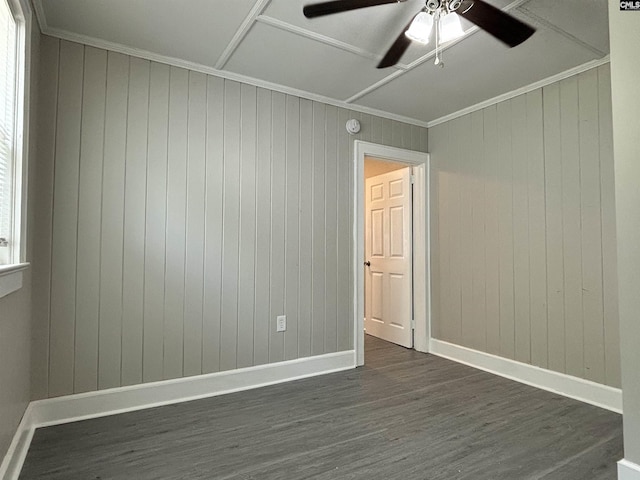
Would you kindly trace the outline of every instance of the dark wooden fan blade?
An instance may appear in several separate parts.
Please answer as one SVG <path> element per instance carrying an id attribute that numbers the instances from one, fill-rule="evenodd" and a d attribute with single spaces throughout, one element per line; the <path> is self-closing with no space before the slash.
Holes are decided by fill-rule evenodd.
<path id="1" fill-rule="evenodd" d="M 332 1 L 314 4 L 304 6 L 303 11 L 305 17 L 310 18 L 348 11 L 363 8 L 380 5 L 394 3 L 406 0 L 334 0 Z"/>
<path id="2" fill-rule="evenodd" d="M 410 45 L 411 41 L 405 34 L 411 25 L 415 16 L 412 19 L 401 32 L 377 66 L 378 69 L 390 67 L 398 63 L 400 59 Z"/>
<path id="3" fill-rule="evenodd" d="M 457 14 L 473 23 L 509 46 L 514 47 L 520 44 L 526 40 L 535 32 L 534 28 L 524 23 L 516 18 L 489 4 L 481 0 L 463 0 L 462 4 L 456 11 Z"/>

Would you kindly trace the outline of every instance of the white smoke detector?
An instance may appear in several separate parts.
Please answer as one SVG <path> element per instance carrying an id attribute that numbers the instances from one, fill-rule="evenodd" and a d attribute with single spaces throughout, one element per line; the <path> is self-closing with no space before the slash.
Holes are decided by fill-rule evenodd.
<path id="1" fill-rule="evenodd" d="M 356 119 L 351 119 L 346 122 L 346 128 L 349 134 L 354 135 L 360 132 L 361 128 L 360 122 Z"/>

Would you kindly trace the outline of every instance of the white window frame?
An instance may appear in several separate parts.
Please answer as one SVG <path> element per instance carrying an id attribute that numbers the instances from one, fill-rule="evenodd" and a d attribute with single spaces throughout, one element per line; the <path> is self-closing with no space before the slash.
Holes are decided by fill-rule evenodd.
<path id="1" fill-rule="evenodd" d="M 32 11 L 28 0 L 0 0 L 7 2 L 16 21 L 17 35 L 18 60 L 16 66 L 17 82 L 16 152 L 13 174 L 14 188 L 13 245 L 10 264 L 0 266 L 0 298 L 21 288 L 23 271 L 29 266 L 26 256 L 27 220 L 27 180 L 29 149 L 30 66 L 31 60 L 31 43 Z"/>

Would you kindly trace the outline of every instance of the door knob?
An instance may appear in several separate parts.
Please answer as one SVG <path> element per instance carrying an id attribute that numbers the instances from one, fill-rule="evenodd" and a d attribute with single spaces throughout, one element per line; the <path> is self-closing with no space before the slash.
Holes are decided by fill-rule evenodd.
<path id="1" fill-rule="evenodd" d="M 369 261 L 365 261 L 364 264 L 365 266 L 369 267 L 371 266 L 371 262 Z"/>

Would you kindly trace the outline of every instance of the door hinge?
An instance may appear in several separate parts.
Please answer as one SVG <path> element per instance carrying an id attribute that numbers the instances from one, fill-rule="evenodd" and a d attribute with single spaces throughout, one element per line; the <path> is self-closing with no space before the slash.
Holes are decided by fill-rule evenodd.
<path id="1" fill-rule="evenodd" d="M 415 330 L 415 319 L 412 319 L 411 322 L 411 329 L 414 330 Z"/>
<path id="2" fill-rule="evenodd" d="M 410 177 L 410 182 L 411 184 L 415 184 L 415 175 L 411 174 Z"/>

